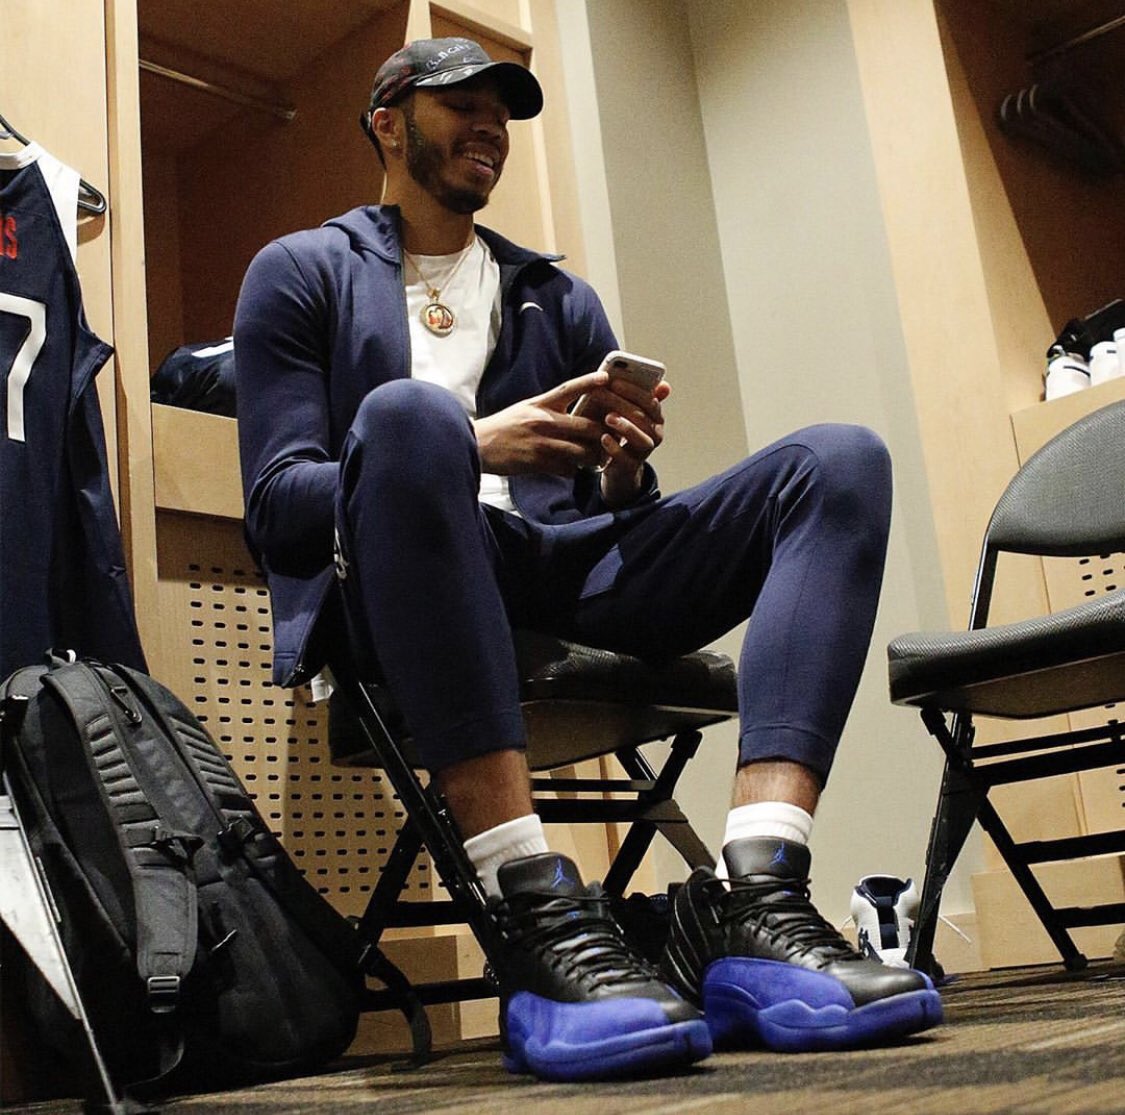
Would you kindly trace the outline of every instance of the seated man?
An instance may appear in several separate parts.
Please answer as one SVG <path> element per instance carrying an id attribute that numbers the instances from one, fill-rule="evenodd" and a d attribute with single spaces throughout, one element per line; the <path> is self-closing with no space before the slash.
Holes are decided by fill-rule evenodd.
<path id="1" fill-rule="evenodd" d="M 930 1027 L 942 1017 L 939 997 L 923 974 L 885 968 L 856 954 L 810 904 L 807 841 L 867 649 L 881 581 L 890 511 L 891 470 L 883 443 L 863 428 L 822 424 L 786 437 L 692 490 L 662 497 L 647 459 L 663 439 L 667 383 L 645 390 L 596 369 L 616 341 L 594 291 L 548 258 L 473 224 L 505 167 L 509 118 L 532 118 L 543 105 L 538 81 L 519 64 L 493 61 L 471 40 L 447 39 L 410 43 L 380 67 L 362 124 L 385 168 L 384 200 L 268 244 L 250 264 L 234 325 L 247 530 L 266 568 L 274 608 L 276 681 L 292 686 L 318 672 L 328 643 L 347 637 L 360 662 L 381 671 L 458 826 L 509 948 L 499 979 L 507 1066 L 558 1080 L 669 1068 L 706 1057 L 713 1043 L 819 1050 L 876 1042 Z M 573 863 L 549 850 L 531 801 L 511 631 L 521 626 L 653 660 L 696 650 L 750 617 L 740 664 L 741 748 L 719 873 L 698 869 L 678 893 L 663 971 L 650 967 L 623 937 L 594 886 L 584 886 Z M 578 417 L 569 408 L 585 393 L 592 404 Z"/>

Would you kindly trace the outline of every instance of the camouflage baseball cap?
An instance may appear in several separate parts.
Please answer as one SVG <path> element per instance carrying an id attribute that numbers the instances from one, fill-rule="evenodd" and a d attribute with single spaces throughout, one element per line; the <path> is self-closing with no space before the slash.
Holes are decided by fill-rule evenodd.
<path id="1" fill-rule="evenodd" d="M 375 76 L 367 116 L 376 109 L 392 104 L 411 88 L 438 88 L 451 86 L 486 73 L 494 79 L 513 119 L 528 119 L 537 115 L 543 107 L 543 92 L 535 76 L 525 67 L 515 62 L 493 61 L 479 44 L 466 38 L 441 38 L 413 41 L 389 57 L 380 67 Z"/>

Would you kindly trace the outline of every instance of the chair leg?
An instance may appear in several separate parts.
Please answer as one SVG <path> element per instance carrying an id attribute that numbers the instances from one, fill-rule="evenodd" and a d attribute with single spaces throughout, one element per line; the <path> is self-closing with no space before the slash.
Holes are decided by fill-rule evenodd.
<path id="1" fill-rule="evenodd" d="M 334 664 L 333 672 L 346 698 L 355 709 L 360 727 L 413 824 L 419 837 L 429 851 L 438 874 L 453 900 L 465 913 L 465 918 L 480 945 L 491 968 L 497 971 L 503 945 L 495 920 L 486 908 L 486 897 L 475 870 L 467 855 L 451 815 L 434 793 L 421 785 L 416 774 L 393 741 L 374 702 L 363 686 Z"/>
<path id="2" fill-rule="evenodd" d="M 650 845 L 655 831 L 655 825 L 649 822 L 633 821 L 603 881 L 603 886 L 607 893 L 617 896 L 623 896 L 626 888 L 634 875 Z"/>
<path id="3" fill-rule="evenodd" d="M 412 819 L 408 816 L 401 827 L 399 833 L 357 927 L 365 948 L 378 945 L 383 931 L 389 923 L 389 915 L 399 900 L 410 873 L 423 845 L 422 837 Z"/>
<path id="4" fill-rule="evenodd" d="M 671 800 L 679 779 L 687 765 L 695 757 L 703 735 L 697 730 L 679 733 L 673 740 L 669 757 L 660 773 L 654 793 L 664 795 L 659 800 Z M 684 816 L 683 822 L 657 822 L 656 827 L 682 857 L 690 870 L 700 866 L 715 867 L 715 861 L 710 851 Z"/>
<path id="5" fill-rule="evenodd" d="M 706 844 L 697 835 L 685 815 L 683 823 L 671 822 L 658 823 L 657 827 L 663 836 L 681 856 L 690 871 L 701 866 L 714 868 L 715 860 Z"/>
<path id="6" fill-rule="evenodd" d="M 621 896 L 639 866 L 658 830 L 692 869 L 698 866 L 714 866 L 714 861 L 708 849 L 695 832 L 687 818 L 677 809 L 677 817 L 673 820 L 633 822 L 604 880 L 606 892 Z M 638 800 L 643 804 L 659 802 L 675 804 L 672 796 L 679 778 L 688 763 L 695 755 L 702 738 L 700 731 L 687 731 L 674 737 L 668 758 L 658 775 L 637 747 L 621 748 L 615 755 L 630 778 L 653 782 L 652 789 L 640 795 Z"/>
<path id="7" fill-rule="evenodd" d="M 986 800 L 981 805 L 979 818 L 982 826 L 994 843 L 1040 920 L 1068 970 L 1074 971 L 1084 969 L 1087 965 L 1087 958 L 1078 950 L 1066 928 L 1060 925 L 1053 907 L 991 803 Z"/>
<path id="8" fill-rule="evenodd" d="M 907 954 L 907 962 L 922 971 L 934 972 L 933 945 L 938 919 L 941 896 L 945 883 L 986 798 L 987 789 L 979 784 L 971 772 L 947 761 L 944 770 L 938 805 L 932 825 L 926 856 L 926 871 L 918 918 Z"/>

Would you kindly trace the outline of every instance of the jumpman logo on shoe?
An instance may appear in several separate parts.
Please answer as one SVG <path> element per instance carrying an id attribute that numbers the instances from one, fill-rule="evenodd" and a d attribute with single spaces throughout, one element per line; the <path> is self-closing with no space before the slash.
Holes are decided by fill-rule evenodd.
<path id="1" fill-rule="evenodd" d="M 782 843 L 777 846 L 770 862 L 770 866 L 787 866 L 785 845 Z"/>

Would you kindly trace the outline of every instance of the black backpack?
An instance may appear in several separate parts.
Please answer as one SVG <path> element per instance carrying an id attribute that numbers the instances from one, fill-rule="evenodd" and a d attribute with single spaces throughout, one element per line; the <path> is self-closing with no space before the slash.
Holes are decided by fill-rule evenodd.
<path id="1" fill-rule="evenodd" d="M 47 665 L 18 669 L 0 688 L 4 769 L 33 854 L 40 863 L 57 913 L 63 946 L 111 1077 L 142 1096 L 189 1084 L 193 1088 L 287 1075 L 317 1068 L 342 1053 L 355 1035 L 363 992 L 357 933 L 305 880 L 264 822 L 225 758 L 200 723 L 177 698 L 152 678 L 129 668 L 53 657 Z M 63 1055 L 83 1045 L 72 1019 L 42 981 L 31 980 L 27 993 L 41 1036 Z"/>

